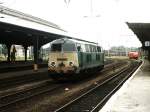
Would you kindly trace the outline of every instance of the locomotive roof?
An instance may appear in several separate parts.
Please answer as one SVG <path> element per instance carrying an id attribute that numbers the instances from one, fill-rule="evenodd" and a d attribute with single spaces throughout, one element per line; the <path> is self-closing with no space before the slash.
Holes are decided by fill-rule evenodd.
<path id="1" fill-rule="evenodd" d="M 67 43 L 76 43 L 87 44 L 94 45 L 98 46 L 98 43 L 96 43 L 84 40 L 71 38 L 63 38 L 55 40 L 51 43 L 64 43 L 64 41 Z"/>

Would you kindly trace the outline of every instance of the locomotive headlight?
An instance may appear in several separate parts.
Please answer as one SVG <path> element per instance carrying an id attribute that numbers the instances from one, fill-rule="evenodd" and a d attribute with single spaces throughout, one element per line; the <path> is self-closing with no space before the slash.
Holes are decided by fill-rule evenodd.
<path id="1" fill-rule="evenodd" d="M 73 62 L 69 62 L 69 66 L 73 66 Z"/>
<path id="2" fill-rule="evenodd" d="M 51 62 L 51 66 L 54 67 L 55 67 L 56 63 L 55 65 L 55 62 Z"/>

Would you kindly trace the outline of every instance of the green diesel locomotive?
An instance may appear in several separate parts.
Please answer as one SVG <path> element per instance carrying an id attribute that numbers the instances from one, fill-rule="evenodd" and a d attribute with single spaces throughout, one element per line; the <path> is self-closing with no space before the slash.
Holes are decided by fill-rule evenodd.
<path id="1" fill-rule="evenodd" d="M 104 66 L 104 53 L 101 47 L 96 43 L 86 41 L 82 40 L 71 39 L 67 38 L 61 38 L 63 39 L 58 39 L 51 42 L 50 53 L 49 52 L 48 67 L 48 72 L 50 77 L 55 79 L 60 78 L 64 78 L 62 77 L 68 78 L 76 75 L 82 72 L 86 72 L 93 69 L 96 70 L 101 70 Z"/>

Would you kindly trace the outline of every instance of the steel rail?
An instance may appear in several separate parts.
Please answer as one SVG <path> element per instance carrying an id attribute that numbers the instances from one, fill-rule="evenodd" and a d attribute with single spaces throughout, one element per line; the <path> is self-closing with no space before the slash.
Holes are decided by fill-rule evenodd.
<path id="1" fill-rule="evenodd" d="M 13 100 L 11 100 L 13 101 L 8 103 L 4 105 L 2 105 L 0 106 L 0 110 L 5 109 L 5 108 L 17 103 L 18 102 L 23 101 L 35 96 L 46 93 L 46 92 L 55 90 L 57 88 L 63 86 L 61 85 L 62 86 L 58 85 L 58 87 L 54 88 L 56 87 L 50 88 L 49 88 L 46 90 L 35 93 L 36 94 L 27 95 L 27 97 L 23 97 L 19 99 Z M 12 95 L 8 95 L 9 97 Z M 0 98 L 4 98 L 6 97 L 2 97 Z M 113 64 L 111 65 L 113 66 Z M 120 64 L 119 63 L 119 65 L 120 65 Z M 110 67 L 110 66 L 109 65 L 109 67 Z M 106 66 L 106 68 L 107 68 L 107 67 Z M 113 68 L 114 67 L 112 67 L 112 68 Z M 36 90 L 36 87 L 35 88 Z M 19 92 L 18 91 L 18 93 L 19 93 Z M 14 94 L 15 96 L 15 93 Z M 16 94 L 17 96 L 17 93 Z M 7 98 L 7 95 L 6 96 Z"/>
<path id="2" fill-rule="evenodd" d="M 12 77 L 10 77 L 2 79 L 0 79 L 0 87 L 1 89 L 0 90 L 2 90 L 6 88 L 12 87 L 19 84 L 23 84 L 35 81 L 39 81 L 47 78 L 47 76 L 45 75 L 41 75 L 47 73 L 45 70 L 44 72 L 33 74 L 34 73 L 27 75 Z"/>
<path id="3" fill-rule="evenodd" d="M 37 82 L 38 84 L 37 85 L 36 84 L 31 85 L 31 87 L 29 87 L 25 89 L 22 89 L 22 90 L 16 91 L 11 93 L 10 91 L 8 94 L 6 92 L 3 93 L 3 92 L 0 94 L 0 99 L 3 99 L 12 96 L 12 95 L 16 95 L 20 93 L 26 92 L 36 88 L 35 89 L 43 86 L 48 83 L 47 82 L 51 81 L 51 80 L 45 80 L 45 81 Z M 33 87 L 32 86 L 33 86 Z M 4 95 L 3 95 L 4 94 Z"/>
<path id="4" fill-rule="evenodd" d="M 9 106 L 13 106 L 12 105 L 22 101 L 24 101 L 28 99 L 39 95 L 42 94 L 56 90 L 57 88 L 63 86 L 61 85 L 56 84 L 49 86 L 51 85 L 45 84 L 41 85 L 40 87 L 40 85 L 36 87 L 29 89 L 28 88 L 25 92 L 25 90 L 12 94 L 12 96 L 13 94 L 15 98 L 16 96 L 16 100 L 14 97 L 14 100 L 10 101 L 7 101 L 9 102 L 1 105 L 0 106 L 0 111 L 8 109 L 7 107 Z M 39 89 L 39 90 L 45 86 L 46 88 L 44 90 L 38 91 L 35 89 Z M 10 95 L 7 96 L 7 95 L 1 98 L 11 97 L 11 93 Z M 21 94 L 23 94 L 23 97 L 20 98 L 19 96 L 19 98 L 17 97 Z M 36 90 L 36 92 L 32 92 L 35 90 Z M 2 101 L 1 102 L 2 104 Z"/>
<path id="5" fill-rule="evenodd" d="M 69 102 L 63 106 L 55 110 L 55 112 L 60 112 L 65 108 L 77 101 L 83 97 L 90 93 L 94 90 L 108 82 L 119 75 L 123 72 L 129 68 L 126 68 L 126 69 L 122 71 L 111 77 L 110 77 L 96 86 L 93 88 L 89 90 L 80 96 Z"/>
<path id="6" fill-rule="evenodd" d="M 109 99 L 111 95 L 112 96 L 124 83 L 135 71 L 138 67 L 133 68 L 135 69 L 131 69 L 133 70 L 129 72 L 131 73 L 127 73 L 129 74 L 125 77 L 123 79 L 111 92 L 110 90 L 110 93 L 103 98 L 90 112 L 96 112 L 100 110 L 98 109 L 100 109 L 102 104 L 107 101 L 108 97 Z"/>
<path id="7" fill-rule="evenodd" d="M 2 89 L 6 87 L 8 88 L 9 87 L 16 86 L 14 85 L 28 83 L 29 82 L 42 80 L 47 78 L 49 77 L 45 77 L 42 75 L 40 74 L 47 73 L 47 71 L 41 73 L 40 73 L 39 73 L 35 75 L 35 74 L 21 76 L 11 77 L 6 78 L 2 79 L 0 79 L 0 88 L 2 88 Z M 109 67 L 114 65 L 116 63 L 114 62 L 115 63 L 110 63 L 106 64 L 105 69 Z"/>
<path id="8" fill-rule="evenodd" d="M 129 67 L 129 64 L 128 67 L 124 68 L 124 70 L 123 70 L 111 77 L 110 77 L 104 81 L 93 88 L 89 90 L 80 96 L 76 98 L 73 100 L 72 100 L 63 106 L 55 110 L 55 112 L 60 112 L 64 110 L 66 109 L 64 108 L 67 108 L 69 106 L 83 97 L 92 92 L 99 87 L 105 84 L 115 78 L 122 73 L 126 71 Z"/>

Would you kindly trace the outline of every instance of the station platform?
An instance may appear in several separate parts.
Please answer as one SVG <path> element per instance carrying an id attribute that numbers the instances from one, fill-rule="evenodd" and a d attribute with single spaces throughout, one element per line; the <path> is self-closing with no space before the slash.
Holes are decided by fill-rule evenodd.
<path id="1" fill-rule="evenodd" d="M 8 78 L 13 78 L 23 76 L 27 76 L 35 74 L 35 75 L 38 74 L 43 74 L 44 77 L 44 75 L 47 76 L 47 68 L 42 68 L 37 71 L 31 70 L 15 71 L 13 72 L 0 73 L 0 80 L 2 80 Z"/>
<path id="2" fill-rule="evenodd" d="M 150 112 L 150 103 L 149 105 L 150 97 L 150 62 L 149 62 L 146 60 L 144 60 L 143 64 L 140 66 L 138 70 L 134 73 L 132 77 L 130 77 L 118 91 L 114 94 L 100 111 L 101 112 Z"/>
<path id="3" fill-rule="evenodd" d="M 17 71 L 28 70 L 32 70 L 33 68 L 33 66 L 34 62 L 32 61 L 25 61 L 27 62 L 23 61 L 16 61 L 15 63 L 3 61 L 4 62 L 0 62 L 0 73 L 10 72 Z M 47 62 L 43 61 L 45 62 L 40 62 L 38 65 L 39 68 L 47 67 Z"/>

